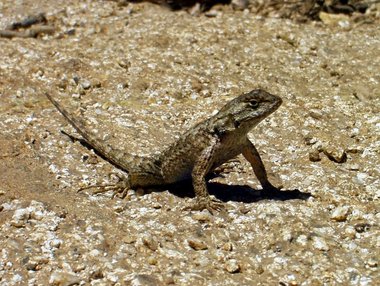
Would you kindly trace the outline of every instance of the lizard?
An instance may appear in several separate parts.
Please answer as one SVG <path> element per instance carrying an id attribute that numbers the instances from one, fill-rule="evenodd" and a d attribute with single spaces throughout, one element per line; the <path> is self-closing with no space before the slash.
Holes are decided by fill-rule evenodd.
<path id="1" fill-rule="evenodd" d="M 242 94 L 225 104 L 216 114 L 197 124 L 185 132 L 173 143 L 156 156 L 138 156 L 116 149 L 105 142 L 85 127 L 84 121 L 72 115 L 56 100 L 47 91 L 45 95 L 84 139 L 87 144 L 110 163 L 128 174 L 115 189 L 115 192 L 138 187 L 146 187 L 167 185 L 182 181 L 191 179 L 196 197 L 196 202 L 192 209 L 200 210 L 207 209 L 211 212 L 223 209 L 223 203 L 219 200 L 210 196 L 207 189 L 206 180 L 206 175 L 222 164 L 240 154 L 251 164 L 252 168 L 264 191 L 278 191 L 279 189 L 272 185 L 268 179 L 267 173 L 262 160 L 254 144 L 248 139 L 247 134 L 264 119 L 280 107 L 282 103 L 281 98 L 262 89 L 256 89 L 246 93 Z"/>

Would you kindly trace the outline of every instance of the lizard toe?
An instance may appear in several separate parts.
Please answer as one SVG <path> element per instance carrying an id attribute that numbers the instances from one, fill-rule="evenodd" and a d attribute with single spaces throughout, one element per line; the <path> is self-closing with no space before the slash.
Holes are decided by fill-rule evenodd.
<path id="1" fill-rule="evenodd" d="M 212 198 L 209 197 L 205 198 L 197 198 L 195 204 L 190 207 L 191 210 L 201 211 L 205 209 L 207 209 L 211 214 L 215 214 L 215 212 L 219 212 L 225 209 L 223 202 L 215 198 Z"/>

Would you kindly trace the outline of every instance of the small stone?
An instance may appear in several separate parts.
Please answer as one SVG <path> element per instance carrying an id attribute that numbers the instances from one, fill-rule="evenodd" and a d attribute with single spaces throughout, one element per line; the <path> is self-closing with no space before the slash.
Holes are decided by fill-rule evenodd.
<path id="1" fill-rule="evenodd" d="M 113 207 L 113 210 L 117 213 L 122 213 L 124 210 L 124 206 L 120 205 L 117 205 Z"/>
<path id="2" fill-rule="evenodd" d="M 79 284 L 81 281 L 79 276 L 71 274 L 67 272 L 61 271 L 56 271 L 51 274 L 49 282 L 49 285 L 60 285 L 58 286 L 65 285 L 72 285 Z"/>
<path id="3" fill-rule="evenodd" d="M 190 239 L 188 239 L 188 245 L 195 250 L 203 250 L 208 249 L 208 248 L 207 244 L 203 241 L 198 239 L 192 238 Z"/>
<path id="4" fill-rule="evenodd" d="M 128 70 L 131 65 L 131 63 L 126 59 L 121 59 L 118 61 L 118 65 L 123 68 L 127 70 Z"/>
<path id="5" fill-rule="evenodd" d="M 367 262 L 366 264 L 370 267 L 374 268 L 378 266 L 378 261 L 376 259 L 372 258 L 370 258 Z"/>
<path id="6" fill-rule="evenodd" d="M 131 244 L 136 242 L 136 237 L 135 237 L 132 235 L 125 235 L 123 238 L 123 242 L 127 244 Z"/>
<path id="7" fill-rule="evenodd" d="M 302 234 L 298 236 L 296 240 L 296 242 L 302 246 L 306 246 L 307 244 L 307 236 Z"/>
<path id="8" fill-rule="evenodd" d="M 365 102 L 372 99 L 372 89 L 367 86 L 365 86 L 361 85 L 356 87 L 354 92 L 353 93 L 354 96 L 359 100 Z"/>
<path id="9" fill-rule="evenodd" d="M 43 219 L 45 214 L 43 211 L 39 210 L 33 210 L 32 212 L 31 210 L 30 217 L 30 218 L 35 220 L 39 221 Z"/>
<path id="10" fill-rule="evenodd" d="M 100 88 L 102 85 L 101 81 L 97 79 L 94 79 L 92 85 L 94 88 Z"/>
<path id="11" fill-rule="evenodd" d="M 264 269 L 262 265 L 258 265 L 255 269 L 255 271 L 257 274 L 261 274 L 264 273 Z"/>
<path id="12" fill-rule="evenodd" d="M 203 98 L 207 98 L 211 96 L 212 94 L 212 92 L 210 90 L 206 89 L 201 91 L 200 90 L 200 94 Z"/>
<path id="13" fill-rule="evenodd" d="M 228 260 L 225 264 L 225 270 L 230 273 L 237 273 L 241 271 L 241 267 L 240 266 L 236 259 L 232 259 Z"/>
<path id="14" fill-rule="evenodd" d="M 363 148 L 360 146 L 349 146 L 346 150 L 347 153 L 358 154 L 364 153 L 363 152 Z"/>
<path id="15" fill-rule="evenodd" d="M 337 207 L 332 213 L 330 218 L 333 220 L 340 222 L 341 222 L 346 220 L 348 215 L 349 215 L 350 209 L 348 206 L 339 206 L 341 207 Z"/>
<path id="16" fill-rule="evenodd" d="M 146 235 L 142 237 L 142 239 L 143 245 L 150 249 L 150 250 L 155 251 L 158 249 L 159 244 L 156 238 L 150 235 Z"/>
<path id="17" fill-rule="evenodd" d="M 314 248 L 315 248 L 322 251 L 328 251 L 329 249 L 329 247 L 324 239 L 320 237 L 315 237 L 317 236 L 313 237 L 313 244 Z"/>
<path id="18" fill-rule="evenodd" d="M 240 207 L 239 208 L 240 213 L 244 215 L 249 213 L 252 209 L 253 208 L 248 207 L 244 205 Z"/>
<path id="19" fill-rule="evenodd" d="M 25 224 L 30 217 L 30 212 L 28 209 L 24 208 L 22 209 L 18 209 L 15 211 L 11 221 L 11 225 L 15 227 L 24 227 L 25 225 Z"/>
<path id="20" fill-rule="evenodd" d="M 312 162 L 316 162 L 321 160 L 320 156 L 320 152 L 318 150 L 314 150 L 310 152 L 309 153 L 309 160 Z"/>
<path id="21" fill-rule="evenodd" d="M 346 152 L 341 148 L 340 147 L 336 148 L 330 146 L 326 146 L 328 147 L 323 148 L 323 153 L 332 161 L 338 163 L 342 163 L 346 162 L 347 158 Z"/>
<path id="22" fill-rule="evenodd" d="M 347 238 L 354 239 L 356 238 L 356 231 L 354 227 L 350 226 L 346 228 L 345 231 L 345 235 Z"/>
<path id="23" fill-rule="evenodd" d="M 157 257 L 151 256 L 149 257 L 148 257 L 147 261 L 149 265 L 156 265 L 158 262 Z"/>
<path id="24" fill-rule="evenodd" d="M 310 110 L 309 113 L 309 115 L 313 118 L 318 120 L 322 118 L 323 116 L 322 112 L 318 110 Z"/>
<path id="25" fill-rule="evenodd" d="M 29 261 L 25 266 L 27 270 L 35 271 L 37 270 L 37 266 L 39 265 L 37 261 Z"/>
<path id="26" fill-rule="evenodd" d="M 360 167 L 359 166 L 358 164 L 350 164 L 346 166 L 347 169 L 351 171 L 358 171 Z"/>
<path id="27" fill-rule="evenodd" d="M 313 145 L 317 143 L 318 141 L 318 139 L 308 134 L 309 135 L 305 135 L 304 140 L 307 146 L 308 145 Z"/>
<path id="28" fill-rule="evenodd" d="M 91 82 L 87 80 L 83 80 L 81 83 L 82 88 L 85 90 L 91 89 L 90 88 L 91 86 Z"/>
<path id="29" fill-rule="evenodd" d="M 199 93 L 200 92 L 202 91 L 202 83 L 197 79 L 192 79 L 191 82 L 191 86 L 195 91 Z"/>
<path id="30" fill-rule="evenodd" d="M 74 75 L 72 79 L 77 86 L 80 80 L 79 76 L 75 75 Z"/>
<path id="31" fill-rule="evenodd" d="M 366 223 L 362 222 L 364 223 L 359 223 L 355 224 L 354 229 L 355 227 L 356 232 L 361 233 L 365 232 L 370 230 L 371 226 L 370 224 Z"/>
<path id="32" fill-rule="evenodd" d="M 192 215 L 192 217 L 193 219 L 198 221 L 201 222 L 208 222 L 210 221 L 212 216 L 210 214 L 208 211 L 204 211 L 200 212 L 197 212 Z"/>
<path id="33" fill-rule="evenodd" d="M 104 278 L 104 276 L 103 272 L 101 268 L 97 266 L 95 266 L 95 267 L 92 271 L 91 269 L 90 275 L 89 275 L 92 280 L 95 280 Z"/>
<path id="34" fill-rule="evenodd" d="M 223 244 L 221 248 L 222 249 L 225 251 L 232 251 L 233 249 L 233 244 L 231 242 L 227 242 Z"/>
<path id="35" fill-rule="evenodd" d="M 65 90 L 66 90 L 67 87 L 69 83 L 67 79 L 63 79 L 61 80 L 60 80 L 58 84 L 58 88 Z"/>
<path id="36" fill-rule="evenodd" d="M 210 10 L 204 13 L 206 14 L 203 14 L 207 17 L 211 17 L 209 18 L 213 17 L 217 17 L 220 13 L 219 11 L 215 10 Z"/>
<path id="37" fill-rule="evenodd" d="M 368 177 L 368 174 L 364 173 L 357 173 L 356 178 L 356 182 L 361 185 L 366 185 L 366 181 Z"/>
<path id="38" fill-rule="evenodd" d="M 87 163 L 89 164 L 96 165 L 98 162 L 99 164 L 99 158 L 95 154 L 91 154 L 87 155 L 86 153 L 86 155 L 82 157 L 82 160 Z"/>
<path id="39" fill-rule="evenodd" d="M 55 238 L 56 239 L 52 239 L 50 242 L 50 246 L 55 248 L 59 248 L 61 246 L 62 242 L 62 240 Z"/>

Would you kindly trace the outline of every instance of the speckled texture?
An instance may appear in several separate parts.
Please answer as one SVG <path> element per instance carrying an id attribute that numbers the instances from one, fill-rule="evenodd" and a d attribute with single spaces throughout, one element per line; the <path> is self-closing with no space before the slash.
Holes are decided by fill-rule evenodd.
<path id="1" fill-rule="evenodd" d="M 246 11 L 234 11 L 229 6 L 218 9 L 215 17 L 194 17 L 183 11 L 173 12 L 151 4 L 120 6 L 111 1 L 67 1 L 64 7 L 47 0 L 28 4 L 11 1 L 1 1 L 0 28 L 29 14 L 40 12 L 43 5 L 49 24 L 56 26 L 56 33 L 36 39 L 0 39 L 0 147 L 0 285 L 171 285 L 375 285 L 379 278 L 379 220 L 380 64 L 377 60 L 380 43 L 379 7 L 375 5 L 364 18 L 347 17 L 336 24 L 311 23 L 299 24 L 285 19 L 263 18 Z M 250 135 L 273 177 L 289 189 L 297 188 L 314 196 L 306 200 L 289 200 L 263 199 L 257 191 L 259 185 L 248 164 L 240 157 L 220 168 L 222 177 L 214 179 L 211 188 L 214 195 L 226 199 L 227 212 L 212 216 L 208 213 L 182 210 L 192 200 L 185 190 L 135 190 L 124 200 L 110 198 L 111 194 L 92 195 L 88 192 L 76 193 L 77 189 L 87 184 L 112 180 L 106 176 L 114 168 L 78 143 L 72 143 L 59 129 L 74 132 L 42 94 L 46 89 L 60 90 L 61 102 L 73 112 L 80 111 L 91 126 L 117 147 L 138 155 L 156 152 L 171 142 L 183 131 L 216 111 L 228 100 L 242 93 L 259 87 L 281 96 L 284 102 L 280 109 L 257 127 Z"/>

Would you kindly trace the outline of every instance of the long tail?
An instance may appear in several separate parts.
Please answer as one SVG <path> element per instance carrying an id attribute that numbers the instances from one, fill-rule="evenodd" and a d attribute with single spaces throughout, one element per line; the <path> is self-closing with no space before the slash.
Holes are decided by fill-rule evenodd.
<path id="1" fill-rule="evenodd" d="M 108 144 L 91 132 L 89 132 L 82 120 L 76 118 L 69 113 L 49 94 L 45 93 L 47 97 L 54 105 L 59 111 L 69 122 L 78 132 L 85 140 L 90 147 L 91 147 L 99 154 L 112 164 L 118 168 L 122 170 L 127 172 L 132 169 L 138 167 L 134 165 L 140 165 L 139 163 L 146 160 L 146 158 L 124 153 L 119 150 L 115 150 Z"/>

